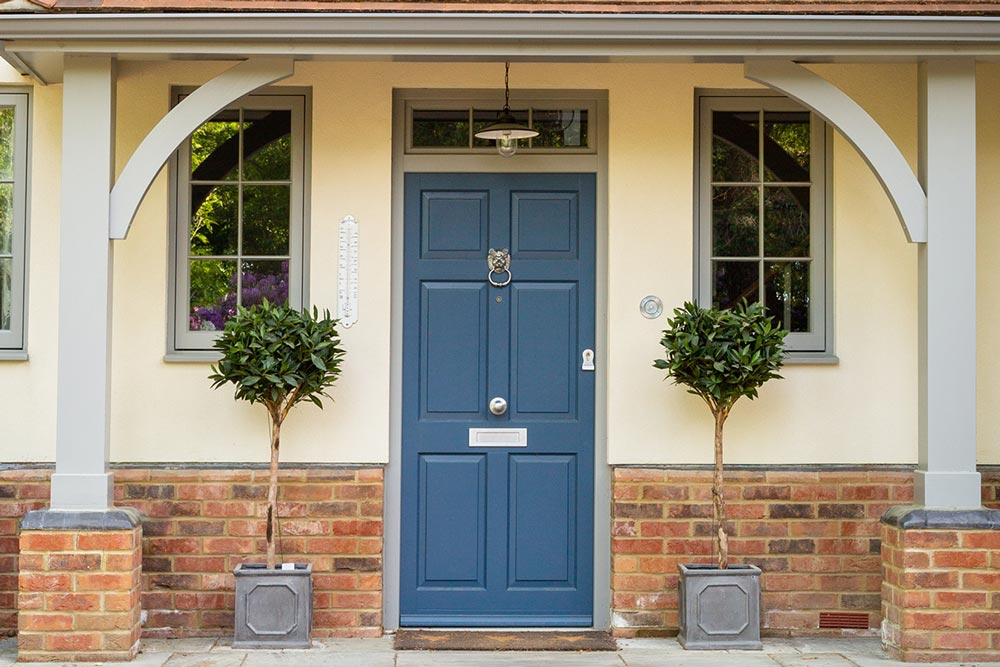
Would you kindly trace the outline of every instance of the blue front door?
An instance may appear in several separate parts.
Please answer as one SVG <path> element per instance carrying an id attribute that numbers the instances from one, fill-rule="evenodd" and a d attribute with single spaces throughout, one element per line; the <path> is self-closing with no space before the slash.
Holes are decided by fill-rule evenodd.
<path id="1" fill-rule="evenodd" d="M 404 626 L 592 626 L 594 426 L 594 372 L 582 369 L 583 353 L 595 346 L 595 179 L 593 174 L 407 174 L 405 180 L 404 315 L 400 622 Z M 510 284 L 495 286 L 488 279 L 489 249 L 510 249 Z M 495 397 L 506 401 L 506 410 L 495 415 L 489 404 Z M 493 282 L 503 284 L 509 274 L 492 273 Z"/>

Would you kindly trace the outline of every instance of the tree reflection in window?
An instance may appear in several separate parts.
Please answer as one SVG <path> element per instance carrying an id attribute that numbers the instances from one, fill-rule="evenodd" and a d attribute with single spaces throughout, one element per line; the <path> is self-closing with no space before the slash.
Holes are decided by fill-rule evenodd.
<path id="1" fill-rule="evenodd" d="M 711 193 L 713 306 L 727 309 L 743 298 L 763 302 L 785 327 L 794 332 L 809 331 L 811 241 L 810 234 L 810 117 L 808 112 L 726 111 L 712 111 Z"/>
<path id="2" fill-rule="evenodd" d="M 222 112 L 195 131 L 190 140 L 190 224 L 188 264 L 189 278 L 189 331 L 219 330 L 235 313 L 237 305 L 248 306 L 265 299 L 273 303 L 287 302 L 290 251 L 291 135 L 291 113 L 286 110 L 233 109 Z"/>

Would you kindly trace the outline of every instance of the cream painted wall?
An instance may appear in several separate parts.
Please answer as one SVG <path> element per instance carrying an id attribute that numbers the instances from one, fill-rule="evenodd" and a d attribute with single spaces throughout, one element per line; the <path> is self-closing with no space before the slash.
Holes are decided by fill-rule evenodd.
<path id="1" fill-rule="evenodd" d="M 978 457 L 981 462 L 1000 463 L 1000 411 L 996 408 L 1000 400 L 1000 354 L 996 348 L 1000 331 L 1000 202 L 997 185 L 1000 181 L 1000 125 L 997 121 L 996 111 L 1000 106 L 1000 64 L 982 64 L 977 67 L 977 346 L 977 427 Z"/>
<path id="2" fill-rule="evenodd" d="M 33 87 L 31 82 L 0 60 L 0 85 L 6 90 L 32 90 L 31 107 L 31 136 L 28 252 L 27 341 L 29 361 L 0 361 L 0 414 L 4 424 L 0 445 L 0 461 L 13 462 L 52 461 L 55 453 L 55 397 L 59 237 L 58 232 L 61 137 L 61 86 Z"/>
<path id="3" fill-rule="evenodd" d="M 534 64 L 513 69 L 515 88 L 606 88 L 609 92 L 609 349 L 598 358 L 608 365 L 608 438 L 611 463 L 700 463 L 710 461 L 710 418 L 699 400 L 664 382 L 651 364 L 664 323 L 642 319 L 637 308 L 640 297 L 657 293 L 669 308 L 692 296 L 692 175 L 694 88 L 751 88 L 738 66 L 626 64 Z M 837 366 L 787 366 L 784 380 L 765 387 L 759 401 L 741 403 L 727 425 L 728 460 L 735 463 L 908 462 L 916 461 L 916 261 L 885 196 L 861 159 L 842 138 L 834 138 L 834 263 Z M 361 220 L 361 299 L 359 324 L 343 333 L 348 355 L 343 376 L 324 412 L 304 406 L 287 424 L 283 445 L 285 461 L 381 462 L 388 457 L 390 350 L 391 89 L 396 88 L 496 87 L 497 64 L 298 63 L 296 76 L 282 84 L 313 87 L 310 297 L 319 307 L 336 307 L 336 222 L 348 213 Z M 167 303 L 168 178 L 161 173 L 142 206 L 127 241 L 116 243 L 112 455 L 115 461 L 263 461 L 266 454 L 264 411 L 234 403 L 229 392 L 209 389 L 207 364 L 164 363 Z M 0 364 L 0 403 L 23 415 L 45 406 L 35 419 L 15 420 L 16 441 L 38 443 L 27 451 L 13 440 L 0 442 L 0 460 L 51 460 L 53 416 L 58 188 L 50 186 L 57 168 L 59 87 L 36 88 L 29 364 Z M 170 85 L 197 85 L 224 67 L 218 64 L 125 62 L 119 68 L 118 164 L 120 168 L 149 128 L 168 110 Z M 916 162 L 916 69 L 906 65 L 817 67 L 856 98 Z M 981 180 L 981 239 L 987 236 L 987 211 L 1000 207 L 1000 197 Z M 980 409 L 980 437 L 995 441 L 1000 419 Z M 1000 68 L 990 66 L 983 76 L 991 88 L 981 98 L 1000 98 Z M 981 156 L 1000 140 L 983 122 L 980 129 Z M 982 446 L 983 462 L 1000 462 L 996 446 Z M 982 156 L 981 179 L 994 163 Z M 990 281 L 981 269 L 981 300 Z M 991 396 L 981 380 L 981 405 Z M 983 303 L 981 332 L 989 316 Z"/>

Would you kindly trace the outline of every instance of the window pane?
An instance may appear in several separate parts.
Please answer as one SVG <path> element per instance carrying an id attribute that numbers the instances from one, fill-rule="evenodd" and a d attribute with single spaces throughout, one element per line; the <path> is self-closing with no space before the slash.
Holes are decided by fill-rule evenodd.
<path id="1" fill-rule="evenodd" d="M 497 121 L 500 110 L 473 110 L 473 134 L 482 130 Z M 527 126 L 529 121 L 529 114 L 527 110 L 511 110 L 511 113 L 517 123 Z M 473 137 L 473 146 L 478 147 L 491 147 L 495 146 L 495 140 L 484 139 L 480 139 Z M 527 145 L 527 140 L 523 140 L 523 145 Z"/>
<path id="2" fill-rule="evenodd" d="M 248 181 L 290 180 L 291 150 L 291 113 L 287 111 L 272 111 L 244 110 L 243 145 L 243 180 Z"/>
<path id="3" fill-rule="evenodd" d="M 12 179 L 14 172 L 14 125 L 15 111 L 13 107 L 2 107 L 0 110 L 0 179 Z"/>
<path id="4" fill-rule="evenodd" d="M 413 110 L 412 115 L 412 139 L 414 147 L 469 147 L 469 113 L 467 108 L 457 110 Z"/>
<path id="5" fill-rule="evenodd" d="M 714 261 L 713 266 L 713 307 L 717 309 L 727 309 L 736 305 L 743 297 L 749 302 L 759 301 L 758 291 L 759 277 L 758 272 L 759 262 L 744 262 Z"/>
<path id="6" fill-rule="evenodd" d="M 809 332 L 809 262 L 765 262 L 765 303 L 770 314 L 786 329 L 793 332 Z"/>
<path id="7" fill-rule="evenodd" d="M 238 178 L 239 154 L 239 110 L 228 110 L 220 113 L 211 121 L 204 123 L 191 136 L 191 179 L 205 181 L 233 180 Z"/>
<path id="8" fill-rule="evenodd" d="M 13 258 L 0 258 L 0 330 L 10 330 L 11 327 L 13 286 Z"/>
<path id="9" fill-rule="evenodd" d="M 12 253 L 13 239 L 13 184 L 9 183 L 0 183 L 0 255 L 8 255 Z"/>
<path id="10" fill-rule="evenodd" d="M 289 247 L 289 233 L 290 187 L 283 185 L 256 186 L 246 185 L 243 189 L 243 255 L 287 255 Z"/>
<path id="11" fill-rule="evenodd" d="M 755 112 L 733 112 L 713 111 L 712 163 L 712 181 L 717 182 L 753 182 L 759 180 L 759 114 Z"/>
<path id="12" fill-rule="evenodd" d="M 759 192 L 757 187 L 712 187 L 712 239 L 713 255 L 724 257 L 759 256 L 759 206 L 758 202 Z"/>
<path id="13" fill-rule="evenodd" d="M 588 113 L 586 109 L 543 110 L 535 109 L 532 114 L 533 129 L 539 132 L 539 136 L 531 139 L 531 146 L 538 148 L 587 147 Z"/>
<path id="14" fill-rule="evenodd" d="M 809 187 L 764 187 L 764 255 L 774 257 L 810 257 Z"/>
<path id="15" fill-rule="evenodd" d="M 764 163 L 766 180 L 789 182 L 810 182 L 810 137 L 809 112 L 767 112 L 764 116 Z"/>
<path id="16" fill-rule="evenodd" d="M 190 247 L 192 255 L 213 255 L 218 256 L 233 255 L 237 254 L 238 238 L 238 202 L 239 190 L 236 185 L 213 186 L 207 185 L 191 185 L 191 204 L 192 210 L 190 226 Z"/>
<path id="17" fill-rule="evenodd" d="M 281 305 L 286 303 L 288 298 L 288 272 L 289 264 L 287 260 L 256 260 L 243 262 L 241 301 L 241 305 L 248 307 L 261 303 L 264 299 L 273 304 Z"/>
<path id="18" fill-rule="evenodd" d="M 237 299 L 237 283 L 236 272 L 237 262 L 233 260 L 191 260 L 189 264 L 190 306 L 189 319 L 189 331 L 208 331 L 221 330 L 228 319 L 235 315 Z"/>

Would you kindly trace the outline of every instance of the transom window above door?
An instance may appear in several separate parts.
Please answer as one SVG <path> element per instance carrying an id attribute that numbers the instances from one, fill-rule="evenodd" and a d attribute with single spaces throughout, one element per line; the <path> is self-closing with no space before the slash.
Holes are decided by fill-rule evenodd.
<path id="1" fill-rule="evenodd" d="M 495 151 L 494 141 L 475 138 L 475 134 L 496 121 L 501 108 L 488 105 L 464 105 L 456 102 L 446 106 L 416 104 L 407 107 L 407 152 L 478 152 L 491 153 Z M 591 139 L 594 110 L 588 106 L 567 104 L 557 105 L 539 105 L 527 104 L 520 108 L 511 108 L 515 121 L 539 132 L 539 136 L 525 140 L 521 150 L 531 152 L 593 152 L 593 144 Z"/>
<path id="2" fill-rule="evenodd" d="M 762 302 L 781 326 L 791 331 L 785 342 L 790 352 L 831 353 L 827 308 L 827 197 L 826 130 L 824 123 L 807 110 L 781 97 L 704 96 L 700 98 L 698 183 L 699 189 L 699 301 L 717 308 L 730 308 L 741 300 Z"/>

